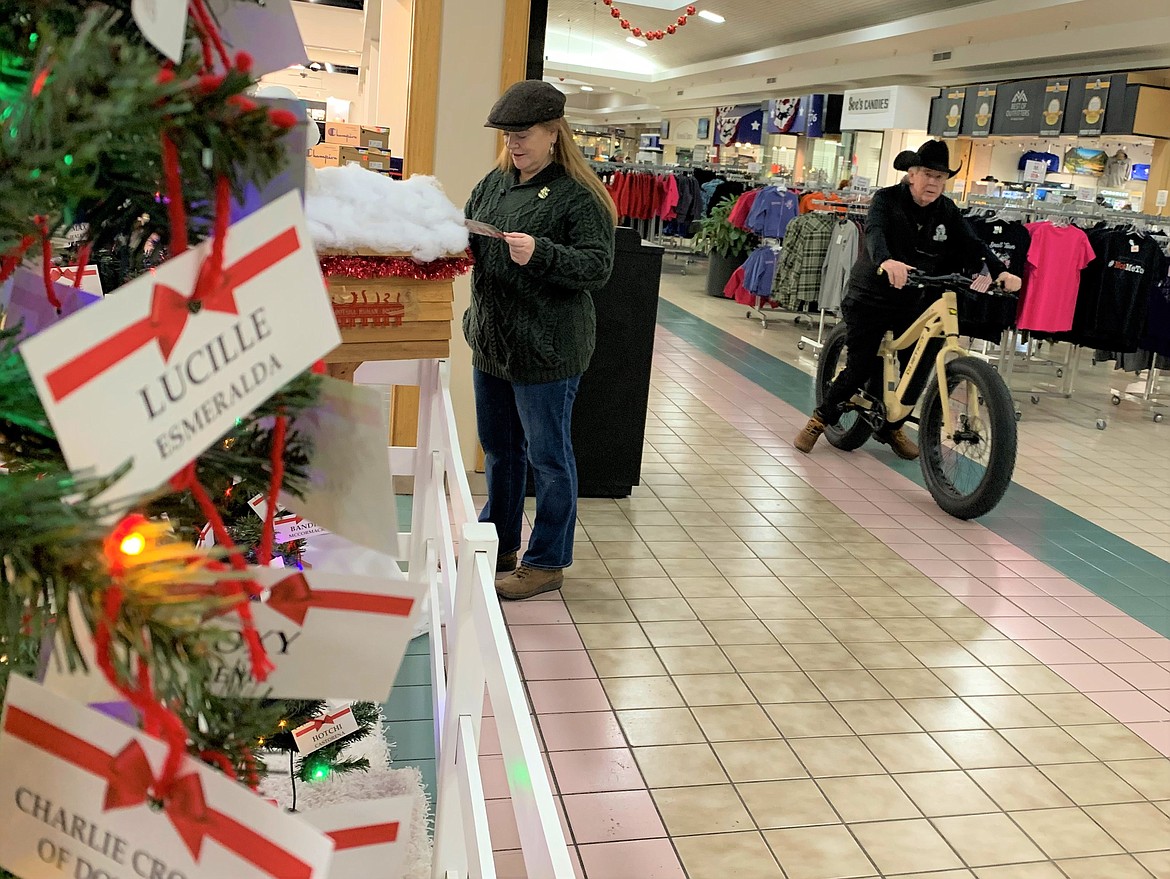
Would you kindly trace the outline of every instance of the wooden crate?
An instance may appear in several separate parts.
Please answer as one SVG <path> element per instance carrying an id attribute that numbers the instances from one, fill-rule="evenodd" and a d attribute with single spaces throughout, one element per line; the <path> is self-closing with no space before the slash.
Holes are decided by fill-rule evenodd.
<path id="1" fill-rule="evenodd" d="M 353 365 L 368 360 L 443 358 L 449 357 L 453 315 L 453 286 L 450 280 L 430 281 L 396 277 L 365 279 L 330 276 L 326 280 L 343 343 L 325 358 L 327 363 Z"/>

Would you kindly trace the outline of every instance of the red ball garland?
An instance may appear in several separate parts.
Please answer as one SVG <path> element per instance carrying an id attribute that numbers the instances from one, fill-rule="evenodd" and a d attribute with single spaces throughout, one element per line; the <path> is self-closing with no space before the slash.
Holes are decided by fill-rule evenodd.
<path id="1" fill-rule="evenodd" d="M 611 9 L 611 16 L 616 19 L 621 19 L 621 12 L 619 8 L 615 7 Z"/>
<path id="2" fill-rule="evenodd" d="M 678 27 L 685 26 L 689 16 L 697 15 L 697 7 L 693 5 L 687 6 L 685 14 L 679 16 L 674 24 L 670 24 L 664 29 L 649 30 L 633 25 L 628 19 L 622 18 L 621 10 L 613 4 L 615 0 L 601 0 L 610 10 L 611 16 L 616 19 L 620 19 L 620 26 L 625 30 L 630 30 L 635 37 L 642 37 L 649 41 L 664 39 L 668 35 L 676 35 Z"/>
<path id="3" fill-rule="evenodd" d="M 346 255 L 327 255 L 319 258 L 322 273 L 327 277 L 370 279 L 393 277 L 409 278 L 415 280 L 449 280 L 469 272 L 474 262 L 469 256 L 441 258 L 428 263 L 420 263 L 408 257 L 381 257 Z"/>

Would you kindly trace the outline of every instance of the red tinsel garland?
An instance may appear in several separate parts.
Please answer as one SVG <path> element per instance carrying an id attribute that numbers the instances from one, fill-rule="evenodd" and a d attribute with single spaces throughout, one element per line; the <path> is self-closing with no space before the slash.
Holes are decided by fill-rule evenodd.
<path id="1" fill-rule="evenodd" d="M 366 279 L 393 277 L 410 278 L 416 280 L 451 280 L 470 271 L 475 262 L 468 252 L 467 256 L 442 258 L 426 263 L 420 263 L 409 257 L 366 256 L 354 255 L 333 255 L 320 257 L 320 265 L 324 276 Z"/>

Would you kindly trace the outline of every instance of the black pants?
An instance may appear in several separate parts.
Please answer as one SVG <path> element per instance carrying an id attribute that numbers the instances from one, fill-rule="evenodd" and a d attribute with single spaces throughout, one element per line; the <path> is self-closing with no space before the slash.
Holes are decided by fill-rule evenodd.
<path id="1" fill-rule="evenodd" d="M 907 302 L 888 305 L 873 305 L 866 303 L 843 303 L 842 311 L 846 326 L 847 355 L 845 368 L 839 373 L 815 413 L 828 425 L 836 425 L 842 414 L 842 409 L 860 389 L 873 387 L 878 392 L 882 369 L 877 353 L 886 332 L 892 330 L 896 339 L 922 314 L 925 306 L 915 295 L 907 294 Z M 899 353 L 903 369 L 913 349 L 909 348 Z M 922 390 L 910 388 L 914 398 Z M 888 425 L 890 430 L 900 427 L 900 423 Z M 880 399 L 881 392 L 874 394 Z"/>

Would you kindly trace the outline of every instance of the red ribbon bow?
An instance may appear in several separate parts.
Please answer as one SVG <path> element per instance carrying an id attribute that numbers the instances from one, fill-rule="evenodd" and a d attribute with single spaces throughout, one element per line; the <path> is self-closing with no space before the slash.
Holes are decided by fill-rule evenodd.
<path id="1" fill-rule="evenodd" d="M 316 608 L 409 617 L 415 601 L 409 597 L 329 590 L 313 590 L 303 573 L 297 573 L 280 581 L 273 587 L 267 605 L 301 627 L 310 608 Z"/>
<path id="2" fill-rule="evenodd" d="M 75 357 L 48 373 L 46 381 L 55 401 L 59 402 L 152 341 L 157 341 L 165 362 L 169 357 L 194 312 L 204 309 L 232 314 L 237 314 L 235 290 L 294 253 L 301 247 L 296 228 L 291 227 L 220 272 L 213 271 L 210 259 L 204 261 L 193 293 L 189 300 L 180 292 L 160 283 L 154 286 L 149 315 L 129 325 L 114 335 Z"/>
<path id="3" fill-rule="evenodd" d="M 335 723 L 341 718 L 353 712 L 351 708 L 345 708 L 333 714 L 327 714 L 320 718 L 309 721 L 294 730 L 294 736 L 302 736 L 308 733 L 318 731 L 324 727 Z"/>
<path id="4" fill-rule="evenodd" d="M 201 782 L 197 774 L 191 773 L 177 777 L 165 792 L 159 790 L 159 780 L 154 775 L 144 751 L 138 741 L 131 741 L 111 762 L 103 808 L 107 810 L 135 807 L 150 801 L 152 797 L 162 804 L 162 809 L 196 861 L 200 859 L 203 840 L 209 832 L 206 803 Z"/>

